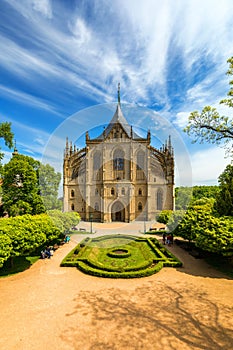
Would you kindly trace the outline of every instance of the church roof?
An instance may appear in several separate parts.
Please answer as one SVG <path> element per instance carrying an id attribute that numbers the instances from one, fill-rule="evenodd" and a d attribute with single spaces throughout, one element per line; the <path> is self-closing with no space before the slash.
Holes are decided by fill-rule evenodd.
<path id="1" fill-rule="evenodd" d="M 140 135 L 139 137 L 132 129 L 132 136 L 131 135 L 131 127 L 128 123 L 123 114 L 121 108 L 119 101 L 114 115 L 110 122 L 104 131 L 101 135 L 96 138 L 99 139 L 103 139 L 108 136 L 112 129 L 116 124 L 120 124 L 126 133 L 128 137 L 131 137 L 134 139 L 141 139 Z"/>

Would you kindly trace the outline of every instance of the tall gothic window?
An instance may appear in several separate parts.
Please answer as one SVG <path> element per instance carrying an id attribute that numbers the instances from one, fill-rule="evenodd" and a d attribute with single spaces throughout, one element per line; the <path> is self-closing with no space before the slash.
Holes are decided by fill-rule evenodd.
<path id="1" fill-rule="evenodd" d="M 71 197 L 74 197 L 75 195 L 75 194 L 74 190 L 71 190 Z"/>
<path id="2" fill-rule="evenodd" d="M 157 194 L 157 210 L 162 210 L 163 208 L 163 193 L 162 189 L 158 189 Z"/>
<path id="3" fill-rule="evenodd" d="M 124 170 L 124 152 L 122 150 L 116 149 L 118 150 L 115 150 L 113 157 L 113 169 L 116 170 Z"/>
<path id="4" fill-rule="evenodd" d="M 143 171 L 144 167 L 145 153 L 146 152 L 144 152 L 140 150 L 139 152 L 138 150 L 137 157 L 137 170 L 138 170 L 142 169 Z"/>
<path id="5" fill-rule="evenodd" d="M 99 211 L 99 207 L 98 203 L 95 203 L 95 205 L 94 209 L 97 211 Z"/>
<path id="6" fill-rule="evenodd" d="M 142 203 L 140 201 L 138 204 L 138 211 L 142 211 Z"/>
<path id="7" fill-rule="evenodd" d="M 74 211 L 74 204 L 71 205 L 71 210 Z"/>
<path id="8" fill-rule="evenodd" d="M 93 170 L 99 170 L 101 166 L 101 156 L 100 152 L 95 152 L 93 159 Z"/>

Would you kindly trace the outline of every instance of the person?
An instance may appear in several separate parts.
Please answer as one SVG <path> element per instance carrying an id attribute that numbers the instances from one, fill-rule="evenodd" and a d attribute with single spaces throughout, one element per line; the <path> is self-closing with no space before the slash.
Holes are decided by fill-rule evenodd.
<path id="1" fill-rule="evenodd" d="M 171 246 L 171 237 L 170 233 L 167 237 L 167 245 L 170 246 Z"/>
<path id="2" fill-rule="evenodd" d="M 163 233 L 163 243 L 165 246 L 166 240 L 166 233 Z"/>
<path id="3" fill-rule="evenodd" d="M 47 246 L 44 252 L 47 258 L 50 259 L 51 255 L 50 249 L 51 251 L 50 247 Z"/>
<path id="4" fill-rule="evenodd" d="M 70 236 L 69 235 L 65 235 L 65 241 L 64 239 L 65 243 L 69 243 L 70 239 Z"/>
<path id="5" fill-rule="evenodd" d="M 46 258 L 45 252 L 42 250 L 41 253 L 41 258 L 44 259 Z"/>

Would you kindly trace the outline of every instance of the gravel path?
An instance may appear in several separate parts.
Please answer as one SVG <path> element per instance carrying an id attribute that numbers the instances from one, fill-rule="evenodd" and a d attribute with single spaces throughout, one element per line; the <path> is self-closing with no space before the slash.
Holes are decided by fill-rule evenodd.
<path id="1" fill-rule="evenodd" d="M 178 247 L 174 246 L 169 249 L 185 264 L 183 268 L 164 268 L 157 274 L 146 278 L 126 280 L 103 279 L 86 275 L 74 268 L 61 268 L 59 265 L 63 257 L 81 240 L 84 235 L 74 234 L 70 242 L 57 250 L 51 260 L 40 260 L 29 269 L 17 275 L 0 279 L 0 315 L 1 319 L 0 338 L 0 350 L 38 350 L 51 348 L 57 350 L 137 350 L 141 349 L 150 350 L 184 350 L 197 349 L 216 350 L 220 349 L 229 350 L 233 349 L 233 280 L 210 267 L 203 261 L 194 258 Z M 96 236 L 109 233 L 136 233 L 140 235 L 139 231 L 143 231 L 144 223 L 128 224 L 92 224 Z M 81 222 L 80 227 L 84 226 L 89 229 L 90 224 Z"/>

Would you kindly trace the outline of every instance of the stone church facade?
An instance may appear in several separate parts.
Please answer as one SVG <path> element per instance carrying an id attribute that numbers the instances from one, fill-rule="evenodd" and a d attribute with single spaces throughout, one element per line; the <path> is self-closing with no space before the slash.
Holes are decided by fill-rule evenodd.
<path id="1" fill-rule="evenodd" d="M 111 222 L 115 221 L 130 222 L 136 220 L 154 220 L 157 213 L 165 209 L 174 210 L 174 156 L 170 136 L 161 149 L 152 148 L 150 131 L 147 132 L 147 138 L 142 138 L 135 133 L 132 126 L 128 124 L 122 112 L 118 89 L 118 103 L 116 107 L 116 111 L 109 124 L 97 138 L 91 139 L 86 131 L 86 144 L 84 148 L 78 149 L 67 140 L 64 154 L 63 173 L 63 187 L 64 211 L 77 211 L 83 220 L 105 222 Z"/>

